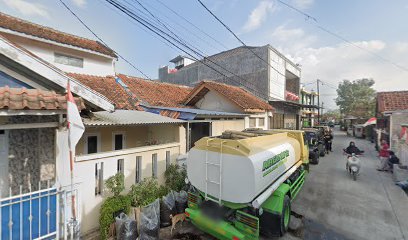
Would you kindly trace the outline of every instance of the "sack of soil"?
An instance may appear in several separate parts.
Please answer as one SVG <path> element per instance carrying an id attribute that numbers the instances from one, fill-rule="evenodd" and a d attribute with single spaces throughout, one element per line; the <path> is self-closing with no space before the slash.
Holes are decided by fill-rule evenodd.
<path id="1" fill-rule="evenodd" d="M 176 212 L 177 214 L 184 213 L 186 208 L 188 207 L 188 195 L 186 191 L 180 191 L 179 193 L 175 193 L 175 204 Z"/>
<path id="2" fill-rule="evenodd" d="M 122 213 L 114 219 L 117 221 L 115 222 L 116 234 L 116 239 L 119 240 L 132 240 L 137 238 L 138 237 L 136 221 L 128 217 L 125 213 Z"/>
<path id="3" fill-rule="evenodd" d="M 167 227 L 171 225 L 171 222 L 170 215 L 174 215 L 176 214 L 175 205 L 175 198 L 174 193 L 172 190 L 171 192 L 167 194 L 168 195 L 162 197 L 162 200 L 160 206 L 160 226 L 163 227 Z"/>
<path id="4" fill-rule="evenodd" d="M 140 232 L 139 239 L 142 240 L 158 240 L 159 238 L 160 222 L 160 218 L 159 214 L 160 210 L 160 202 L 157 198 L 154 202 L 142 208 L 142 210 L 140 218 Z"/>

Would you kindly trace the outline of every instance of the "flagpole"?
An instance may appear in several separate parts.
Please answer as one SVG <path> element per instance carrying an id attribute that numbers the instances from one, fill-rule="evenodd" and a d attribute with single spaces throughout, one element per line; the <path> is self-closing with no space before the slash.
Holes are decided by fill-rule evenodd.
<path id="1" fill-rule="evenodd" d="M 74 169 L 74 159 L 73 155 L 72 150 L 69 151 L 70 159 L 70 169 L 71 187 L 71 209 L 72 217 L 73 221 L 76 221 L 76 216 L 75 201 L 74 186 L 74 173 L 73 175 Z"/>

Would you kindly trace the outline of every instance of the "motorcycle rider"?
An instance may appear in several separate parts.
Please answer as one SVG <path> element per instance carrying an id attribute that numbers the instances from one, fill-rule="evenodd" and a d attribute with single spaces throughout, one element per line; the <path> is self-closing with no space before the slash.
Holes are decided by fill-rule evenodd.
<path id="1" fill-rule="evenodd" d="M 355 143 L 356 142 L 352 141 L 348 144 L 350 145 L 345 149 L 345 151 L 349 156 L 350 157 L 353 153 L 357 155 L 358 154 L 362 153 L 364 151 L 361 151 L 357 146 L 356 148 Z"/>

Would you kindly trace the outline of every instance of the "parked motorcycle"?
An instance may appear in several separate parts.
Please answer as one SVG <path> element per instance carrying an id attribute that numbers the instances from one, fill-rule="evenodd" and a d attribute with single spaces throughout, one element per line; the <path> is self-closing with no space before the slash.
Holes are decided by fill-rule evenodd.
<path id="1" fill-rule="evenodd" d="M 346 152 L 346 149 L 343 149 L 344 153 L 348 156 L 347 157 L 346 169 L 352 177 L 354 181 L 356 181 L 358 174 L 359 176 L 361 165 L 359 157 L 361 156 L 364 151 L 360 151 L 358 154 L 354 153 L 350 154 Z"/>

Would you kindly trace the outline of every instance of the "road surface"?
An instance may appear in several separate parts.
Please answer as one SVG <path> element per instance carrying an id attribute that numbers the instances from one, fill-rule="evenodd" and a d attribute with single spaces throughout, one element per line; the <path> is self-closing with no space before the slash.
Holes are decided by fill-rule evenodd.
<path id="1" fill-rule="evenodd" d="M 334 135 L 333 152 L 320 159 L 320 164 L 310 166 L 310 172 L 303 188 L 292 205 L 292 211 L 302 216 L 301 220 L 302 226 L 298 231 L 291 231 L 278 240 L 296 240 L 300 239 L 313 240 L 340 240 L 344 239 L 357 240 L 361 239 L 374 240 L 403 239 L 408 240 L 408 197 L 399 187 L 395 186 L 390 173 L 375 171 L 379 161 L 373 145 L 368 141 L 345 136 L 345 132 L 335 131 Z M 345 169 L 345 158 L 342 149 L 348 146 L 350 141 L 354 141 L 360 149 L 365 151 L 365 156 L 361 158 L 362 165 L 361 172 L 356 181 L 352 180 Z M 182 232 L 189 232 L 195 234 L 178 239 L 213 239 L 199 231 L 187 223 Z M 194 235 L 201 237 L 194 238 Z"/>

